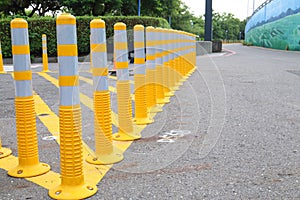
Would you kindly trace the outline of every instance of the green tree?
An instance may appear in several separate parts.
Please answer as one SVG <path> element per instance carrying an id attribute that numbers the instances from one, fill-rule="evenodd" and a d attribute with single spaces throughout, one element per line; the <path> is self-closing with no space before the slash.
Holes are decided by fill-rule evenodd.
<path id="1" fill-rule="evenodd" d="M 226 40 L 224 39 L 233 40 L 238 40 L 240 36 L 240 32 L 242 32 L 244 28 L 244 26 L 242 22 L 237 18 L 235 18 L 233 14 L 229 13 L 223 13 L 221 14 L 213 12 L 213 39 L 217 39 Z"/>
<path id="2" fill-rule="evenodd" d="M 122 0 L 121 13 L 122 15 L 127 16 L 131 16 L 138 15 L 138 5 L 137 0 Z"/>
<path id="3" fill-rule="evenodd" d="M 40 16 L 44 16 L 48 12 L 54 12 L 61 9 L 59 0 L 1 0 L 0 5 L 0 12 L 1 12 L 7 15 L 13 14 L 14 15 L 19 15 L 31 17 L 36 13 Z"/>

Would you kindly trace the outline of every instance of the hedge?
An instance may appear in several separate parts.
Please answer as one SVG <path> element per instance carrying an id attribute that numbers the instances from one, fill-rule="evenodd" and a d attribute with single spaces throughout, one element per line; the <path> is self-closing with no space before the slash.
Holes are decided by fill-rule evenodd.
<path id="1" fill-rule="evenodd" d="M 78 52 L 79 56 L 88 55 L 90 50 L 89 39 L 90 31 L 89 24 L 92 19 L 101 18 L 106 22 L 106 30 L 107 38 L 113 37 L 113 25 L 117 22 L 123 22 L 127 25 L 128 35 L 128 39 L 132 41 L 132 32 L 133 26 L 137 24 L 141 24 L 145 26 L 152 26 L 156 27 L 169 28 L 169 25 L 165 19 L 160 18 L 148 17 L 126 16 L 103 16 L 99 17 L 91 16 L 82 16 L 76 17 L 77 25 L 77 34 Z M 28 23 L 28 28 L 30 44 L 30 49 L 31 57 L 41 57 L 42 53 L 42 34 L 47 34 L 47 42 L 48 56 L 52 57 L 56 57 L 56 31 L 55 18 L 47 17 L 39 17 L 37 18 L 30 18 L 26 19 Z M 11 45 L 11 41 L 10 22 L 13 18 L 5 18 L 0 20 L 0 36 L 3 58 L 12 58 Z"/>

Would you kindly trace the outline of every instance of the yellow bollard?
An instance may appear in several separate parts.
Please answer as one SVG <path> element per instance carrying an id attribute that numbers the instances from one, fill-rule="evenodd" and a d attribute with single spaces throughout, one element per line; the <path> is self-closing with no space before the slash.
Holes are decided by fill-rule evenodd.
<path id="1" fill-rule="evenodd" d="M 155 44 L 154 46 L 155 42 L 154 27 L 150 26 L 146 28 L 146 85 L 147 107 L 149 112 L 161 112 L 162 108 L 158 105 L 157 106 L 156 83 L 156 79 L 155 74 L 156 76 L 155 59 L 156 53 Z"/>
<path id="2" fill-rule="evenodd" d="M 135 25 L 134 28 L 134 56 L 135 54 L 134 63 L 134 76 L 135 98 L 135 123 L 140 125 L 144 124 L 148 124 L 153 122 L 153 119 L 150 119 L 148 115 L 146 99 L 146 81 L 145 77 L 146 69 L 145 61 L 145 57 L 144 30 L 144 26 L 140 25 Z"/>
<path id="3" fill-rule="evenodd" d="M 108 87 L 108 69 L 107 62 L 106 43 L 105 22 L 99 19 L 95 19 L 90 22 L 91 36 L 90 35 L 91 43 L 91 58 L 94 60 L 91 60 L 91 66 L 93 70 L 94 101 L 94 123 L 95 145 L 95 155 L 88 155 L 87 162 L 94 164 L 112 164 L 121 161 L 123 158 L 123 152 L 117 148 L 112 144 L 112 121 L 111 114 L 110 97 L 110 93 Z"/>
<path id="4" fill-rule="evenodd" d="M 30 66 L 30 56 L 28 32 L 28 23 L 23 19 L 17 18 L 11 21 L 12 45 L 14 76 L 16 91 L 15 103 L 16 121 L 16 126 L 18 149 L 18 165 L 8 171 L 8 175 L 15 177 L 31 177 L 43 174 L 50 170 L 50 166 L 44 163 L 39 163 L 38 148 L 38 144 L 36 128 L 36 124 L 35 107 L 32 90 L 32 74 Z"/>
<path id="5" fill-rule="evenodd" d="M 43 34 L 42 37 L 42 56 L 43 68 L 43 72 L 49 72 L 48 67 L 48 61 L 47 46 L 47 39 L 46 34 Z"/>
<path id="6" fill-rule="evenodd" d="M 0 137 L 0 159 L 8 156 L 12 154 L 12 151 L 9 149 L 7 148 L 3 148 L 2 146 L 2 142 Z"/>
<path id="7" fill-rule="evenodd" d="M 119 129 L 117 133 L 113 134 L 113 139 L 115 140 L 128 141 L 138 139 L 142 137 L 139 133 L 135 133 L 133 128 L 132 111 L 130 92 L 130 88 L 128 64 L 127 36 L 126 29 L 126 24 L 119 22 L 114 25 L 114 49 L 115 61 L 117 72 L 117 81 L 116 86 L 117 92 L 118 114 Z"/>
<path id="8" fill-rule="evenodd" d="M 0 74 L 5 73 L 4 69 L 3 60 L 2 51 L 1 44 L 1 40 L 0 42 Z"/>
<path id="9" fill-rule="evenodd" d="M 176 58 L 175 50 L 176 44 L 175 31 L 171 29 L 169 34 L 170 34 L 170 66 L 170 87 L 172 91 L 175 91 L 179 89 L 178 85 L 177 87 L 176 84 L 176 67 L 175 56 Z"/>
<path id="10" fill-rule="evenodd" d="M 62 14 L 56 18 L 57 38 L 57 45 L 59 65 L 59 90 L 60 94 L 59 117 L 60 141 L 60 152 L 61 174 L 61 184 L 49 190 L 49 197 L 56 199 L 83 199 L 94 195 L 97 191 L 97 186 L 88 183 L 84 180 L 83 167 L 82 133 L 81 112 L 79 94 L 78 61 L 76 25 L 76 21 L 75 17 L 69 14 Z"/>
<path id="11" fill-rule="evenodd" d="M 172 88 L 172 79 L 171 66 L 172 62 L 171 57 L 172 57 L 171 48 L 171 39 L 170 30 L 168 29 L 166 29 L 165 34 L 165 39 L 166 47 L 165 45 L 166 52 L 166 56 L 167 58 L 165 64 L 164 62 L 165 71 L 163 72 L 165 77 L 164 78 L 166 81 L 166 86 L 164 90 L 165 92 L 165 96 L 168 97 L 174 96 L 174 91 L 173 93 L 171 86 Z"/>
<path id="12" fill-rule="evenodd" d="M 164 92 L 163 73 L 163 55 L 164 57 L 163 50 L 164 52 L 163 47 L 162 33 L 162 29 L 161 28 L 157 28 L 154 33 L 155 35 L 155 41 L 156 54 L 155 58 L 156 68 L 156 75 L 155 73 L 156 79 L 156 88 L 157 102 L 158 104 L 162 104 L 169 103 L 170 102 L 169 98 L 166 98 Z"/>
<path id="13" fill-rule="evenodd" d="M 175 69 L 175 86 L 179 87 L 180 85 L 181 87 L 182 83 L 180 80 L 181 80 L 180 65 L 179 59 L 180 55 L 180 46 L 179 31 L 175 30 L 174 31 L 174 36 L 175 34 L 174 39 L 175 37 L 174 41 L 175 45 L 174 48 L 175 59 L 174 57 L 175 66 L 174 71 Z"/>

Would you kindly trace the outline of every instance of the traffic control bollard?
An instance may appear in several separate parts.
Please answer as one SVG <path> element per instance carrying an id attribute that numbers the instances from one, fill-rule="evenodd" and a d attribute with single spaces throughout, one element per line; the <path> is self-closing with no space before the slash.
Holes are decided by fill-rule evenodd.
<path id="1" fill-rule="evenodd" d="M 185 48 L 184 46 L 184 42 L 183 31 L 179 31 L 179 46 L 180 44 L 179 56 L 178 60 L 179 64 L 179 72 L 181 76 L 180 82 L 184 82 L 186 79 L 185 75 L 186 71 L 185 73 L 184 58 L 183 53 Z"/>
<path id="2" fill-rule="evenodd" d="M 173 92 L 174 92 L 180 88 L 176 85 L 176 64 L 175 60 L 176 54 L 175 49 L 176 45 L 175 30 L 171 29 L 169 34 L 170 34 L 170 65 L 170 81 L 171 79 L 170 87 Z"/>
<path id="3" fill-rule="evenodd" d="M 30 55 L 28 31 L 28 23 L 24 19 L 16 18 L 11 21 L 11 30 L 12 46 L 13 62 L 15 86 L 16 90 L 15 95 L 16 131 L 17 135 L 18 153 L 18 165 L 8 171 L 8 175 L 15 177 L 31 177 L 43 174 L 50 170 L 50 166 L 47 164 L 39 162 L 38 149 L 38 144 L 36 128 L 35 106 L 32 89 L 32 75 L 30 63 Z"/>
<path id="4" fill-rule="evenodd" d="M 175 56 L 174 60 L 175 64 L 175 85 L 178 87 L 182 85 L 181 79 L 180 66 L 179 57 L 180 59 L 180 51 L 181 47 L 180 44 L 179 31 L 175 30 L 174 29 L 175 39 L 174 50 Z"/>
<path id="5" fill-rule="evenodd" d="M 155 73 L 156 81 L 156 87 L 157 103 L 160 104 L 164 104 L 170 102 L 169 99 L 165 98 L 164 92 L 163 81 L 163 48 L 162 43 L 163 45 L 162 34 L 162 30 L 161 28 L 157 28 L 154 32 L 155 37 L 154 40 L 156 41 L 155 44 L 156 53 L 155 57 L 156 69 L 156 75 Z"/>
<path id="6" fill-rule="evenodd" d="M 113 134 L 113 140 L 128 141 L 133 140 L 141 138 L 141 136 L 139 133 L 135 133 L 133 127 L 132 110 L 130 92 L 129 72 L 128 65 L 129 67 L 128 60 L 127 40 L 126 25 L 123 23 L 119 22 L 114 25 L 114 52 L 115 58 L 114 58 L 117 71 L 117 80 L 116 87 L 117 93 L 118 115 L 118 119 L 119 125 L 117 133 Z"/>
<path id="7" fill-rule="evenodd" d="M 146 92 L 146 70 L 145 57 L 144 30 L 144 26 L 140 25 L 135 25 L 134 28 L 134 73 L 135 107 L 135 117 L 134 119 L 135 123 L 139 125 L 152 123 L 154 119 L 150 119 L 148 113 L 147 109 Z"/>
<path id="8" fill-rule="evenodd" d="M 91 64 L 93 72 L 94 106 L 94 123 L 95 145 L 95 155 L 89 154 L 86 160 L 90 163 L 95 164 L 112 164 L 121 161 L 123 158 L 123 152 L 112 144 L 112 122 L 110 100 L 110 93 L 108 87 L 108 73 L 106 43 L 105 22 L 99 19 L 95 19 L 90 22 L 91 36 Z"/>
<path id="9" fill-rule="evenodd" d="M 59 91 L 60 95 L 59 116 L 60 142 L 60 152 L 61 174 L 61 184 L 49 190 L 49 196 L 55 199 L 83 199 L 91 196 L 97 192 L 97 186 L 85 182 L 83 171 L 83 152 L 82 135 L 81 112 L 79 94 L 78 56 L 77 47 L 76 21 L 75 17 L 69 14 L 62 14 L 56 18 L 57 38 L 57 44 L 59 68 Z"/>
<path id="10" fill-rule="evenodd" d="M 4 69 L 3 60 L 2 51 L 1 44 L 1 40 L 0 43 L 0 74 L 3 73 L 5 73 Z"/>
<path id="11" fill-rule="evenodd" d="M 166 83 L 165 92 L 165 96 L 169 97 L 174 96 L 174 91 L 173 93 L 171 86 L 172 88 L 172 80 L 171 65 L 172 60 L 171 59 L 171 39 L 170 30 L 168 29 L 166 29 L 165 34 L 165 40 L 166 46 L 165 44 L 166 54 L 166 62 L 164 64 L 165 69 L 164 74 L 167 74 L 165 75 Z"/>
<path id="12" fill-rule="evenodd" d="M 193 34 L 189 33 L 187 33 L 188 41 L 188 48 L 187 55 L 189 70 L 189 74 L 191 75 L 194 71 L 195 67 L 194 62 L 193 56 L 194 58 L 194 48 L 195 44 L 194 43 L 195 39 Z"/>
<path id="13" fill-rule="evenodd" d="M 155 55 L 156 57 L 155 40 L 154 27 L 150 26 L 146 28 L 146 85 L 147 107 L 149 112 L 160 112 L 162 111 L 161 107 L 157 104 L 156 83 L 156 79 L 155 74 L 156 76 Z"/>
<path id="14" fill-rule="evenodd" d="M 7 148 L 3 148 L 2 146 L 2 142 L 0 137 L 0 159 L 8 156 L 12 154 L 12 151 L 9 149 Z"/>
<path id="15" fill-rule="evenodd" d="M 43 34 L 42 37 L 42 56 L 43 68 L 43 72 L 49 72 L 48 67 L 48 61 L 47 46 L 47 38 L 46 34 Z"/>

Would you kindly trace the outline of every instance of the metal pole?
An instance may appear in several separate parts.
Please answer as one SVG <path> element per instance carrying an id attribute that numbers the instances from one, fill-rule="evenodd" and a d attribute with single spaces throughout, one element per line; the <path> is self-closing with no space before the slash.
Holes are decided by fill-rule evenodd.
<path id="1" fill-rule="evenodd" d="M 206 4 L 205 21 L 205 41 L 211 41 L 212 39 L 212 0 L 206 0 Z"/>
<path id="2" fill-rule="evenodd" d="M 253 14 L 255 10 L 255 0 L 253 0 Z"/>
<path id="3" fill-rule="evenodd" d="M 138 16 L 140 16 L 140 12 L 141 4 L 141 0 L 138 0 Z"/>

